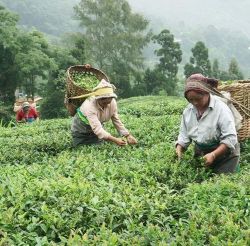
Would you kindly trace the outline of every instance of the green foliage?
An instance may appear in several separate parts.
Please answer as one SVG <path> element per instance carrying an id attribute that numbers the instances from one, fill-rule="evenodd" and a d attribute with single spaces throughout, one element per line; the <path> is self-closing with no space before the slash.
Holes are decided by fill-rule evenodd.
<path id="1" fill-rule="evenodd" d="M 76 149 L 71 148 L 70 119 L 41 121 L 28 125 L 19 125 L 15 128 L 0 128 L 0 195 L 0 241 L 6 245 L 182 245 L 184 241 L 186 245 L 247 245 L 249 238 L 249 189 L 250 185 L 249 158 L 249 142 L 245 143 L 241 160 L 242 170 L 239 174 L 224 176 L 213 176 L 202 164 L 201 160 L 193 160 L 191 151 L 187 152 L 182 162 L 176 160 L 174 145 L 180 122 L 180 113 L 186 102 L 180 99 L 169 97 L 139 97 L 118 101 L 122 120 L 140 142 L 137 146 L 118 147 L 110 143 L 94 146 L 83 146 Z M 113 129 L 109 123 L 104 126 L 114 134 Z M 140 117 L 134 113 L 140 111 Z"/>
<path id="2" fill-rule="evenodd" d="M 234 58 L 232 59 L 231 60 L 229 66 L 228 72 L 231 80 L 239 80 L 243 79 L 243 75 L 241 71 L 239 69 L 238 63 L 236 59 Z"/>
<path id="3" fill-rule="evenodd" d="M 65 94 L 66 74 L 66 69 L 77 62 L 75 58 L 71 55 L 69 50 L 57 47 L 53 47 L 50 51 L 50 56 L 53 57 L 56 63 L 56 67 L 52 68 L 49 73 L 49 79 L 40 94 L 44 99 L 40 108 L 41 118 L 45 119 L 60 118 L 65 118 L 68 114 L 65 108 L 64 101 Z"/>
<path id="4" fill-rule="evenodd" d="M 46 78 L 49 70 L 56 66 L 55 61 L 48 56 L 49 51 L 48 50 L 48 43 L 44 38 L 42 34 L 36 31 L 29 33 L 23 33 L 19 38 L 20 50 L 17 54 L 15 59 L 19 69 L 23 83 L 19 85 L 23 85 L 28 96 L 33 98 L 35 94 L 36 90 L 36 81 L 37 77 L 41 77 Z"/>
<path id="5" fill-rule="evenodd" d="M 177 81 L 178 65 L 181 62 L 182 58 L 182 52 L 180 48 L 180 44 L 179 43 L 174 41 L 174 35 L 169 32 L 171 31 L 164 29 L 160 34 L 153 36 L 153 41 L 161 46 L 158 50 L 155 50 L 156 55 L 159 57 L 159 63 L 157 66 L 157 70 L 165 76 L 165 79 L 162 80 L 162 89 L 164 89 L 169 95 L 173 95 L 175 91 Z M 151 81 L 152 84 L 155 81 Z"/>
<path id="6" fill-rule="evenodd" d="M 185 65 L 184 68 L 184 73 L 187 79 L 191 74 L 196 73 L 200 73 L 204 75 L 205 76 L 211 76 L 211 65 L 209 59 L 208 50 L 204 43 L 200 41 L 199 40 L 191 50 L 192 51 L 192 55 L 190 58 L 190 62 Z"/>
<path id="7" fill-rule="evenodd" d="M 219 67 L 219 63 L 218 59 L 214 59 L 212 66 L 212 77 L 215 78 L 220 79 L 221 72 Z"/>
<path id="8" fill-rule="evenodd" d="M 94 74 L 88 74 L 75 71 L 74 70 L 71 74 L 71 77 L 74 82 L 77 86 L 81 87 L 90 91 L 95 87 L 97 86 L 100 81 L 98 80 Z"/>
<path id="9" fill-rule="evenodd" d="M 89 62 L 95 65 L 106 72 L 117 87 L 121 89 L 121 95 L 124 97 L 130 95 L 130 89 L 131 87 L 129 79 L 134 76 L 135 70 L 142 67 L 143 61 L 142 51 L 149 41 L 150 39 L 150 33 L 146 33 L 148 22 L 143 16 L 133 13 L 127 1 L 125 0 L 118 1 L 114 0 L 97 0 L 93 1 L 87 0 L 82 0 L 75 8 L 76 16 L 83 28 L 86 40 L 86 56 Z"/>
<path id="10" fill-rule="evenodd" d="M 77 23 L 72 19 L 73 11 L 73 6 L 79 2 L 79 0 L 66 0 L 54 1 L 46 0 L 42 1 L 34 0 L 23 0 L 21 1 L 17 0 L 11 1 L 5 0 L 1 0 L 0 2 L 10 10 L 16 12 L 20 15 L 20 24 L 23 28 L 30 29 L 36 27 L 40 31 L 44 32 L 51 35 L 61 35 L 62 31 L 65 32 L 71 32 L 77 30 Z"/>
<path id="11" fill-rule="evenodd" d="M 229 66 L 228 71 L 224 71 L 219 69 L 219 64 L 217 59 L 215 59 L 212 68 L 212 74 L 214 77 L 223 81 L 235 80 L 239 80 L 244 79 L 244 77 L 242 73 L 239 68 L 237 61 L 234 57 L 233 59 L 231 59 Z"/>
<path id="12" fill-rule="evenodd" d="M 19 77 L 18 74 L 18 68 L 15 62 L 15 57 L 18 47 L 17 39 L 18 31 L 16 26 L 18 19 L 17 15 L 11 13 L 4 8 L 0 4 L 0 63 L 0 94 L 2 94 L 2 100 L 6 102 L 11 102 L 14 98 L 14 91 L 18 82 Z"/>
<path id="13" fill-rule="evenodd" d="M 78 63 L 80 64 L 84 64 L 86 59 L 86 53 L 85 36 L 81 34 L 77 33 L 78 34 L 71 35 L 72 40 L 73 38 L 73 42 L 74 46 L 71 49 L 71 53 L 74 58 L 77 59 Z"/>
<path id="14" fill-rule="evenodd" d="M 3 126 L 11 126 L 13 121 L 15 121 L 15 119 L 13 115 L 13 109 L 12 105 L 5 105 L 7 104 L 1 101 L 0 102 L 0 125 Z"/>
<path id="15" fill-rule="evenodd" d="M 68 116 L 68 113 L 64 105 L 64 93 L 63 93 L 60 91 L 53 91 L 55 92 L 51 92 L 49 96 L 45 98 L 40 107 L 40 114 L 42 119 L 49 119 L 60 118 L 64 118 Z"/>

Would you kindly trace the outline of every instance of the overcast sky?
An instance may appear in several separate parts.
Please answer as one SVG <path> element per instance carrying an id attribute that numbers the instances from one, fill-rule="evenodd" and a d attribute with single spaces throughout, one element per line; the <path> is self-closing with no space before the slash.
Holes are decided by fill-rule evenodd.
<path id="1" fill-rule="evenodd" d="M 192 26 L 209 25 L 213 25 L 219 28 L 226 28 L 237 31 L 238 30 L 244 33 L 250 38 L 250 0 L 128 0 L 131 6 L 134 11 L 142 13 L 150 19 L 162 19 L 164 23 L 172 25 L 183 21 L 186 24 Z"/>

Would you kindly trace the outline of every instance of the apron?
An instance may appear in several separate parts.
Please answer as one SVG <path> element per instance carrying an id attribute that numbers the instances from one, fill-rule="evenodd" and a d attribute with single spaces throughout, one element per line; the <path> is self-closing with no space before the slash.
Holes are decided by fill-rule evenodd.
<path id="1" fill-rule="evenodd" d="M 103 140 L 99 139 L 94 133 L 90 126 L 86 117 L 86 116 L 83 115 L 79 109 L 77 109 L 77 112 L 73 118 L 72 124 L 71 127 L 71 132 L 73 143 L 73 147 L 75 147 L 79 145 L 86 145 L 95 144 L 99 144 L 103 142 Z"/>
<path id="2" fill-rule="evenodd" d="M 240 146 L 238 142 L 236 146 L 235 145 L 235 150 L 233 151 L 229 149 L 227 151 L 224 155 L 216 158 L 216 159 L 210 167 L 211 169 L 212 167 L 213 172 L 218 174 L 227 173 L 231 173 L 238 172 L 240 168 L 239 164 L 240 154 Z M 218 146 L 207 146 L 207 147 L 199 145 L 195 142 L 194 151 L 194 157 L 199 157 L 211 152 L 215 150 Z"/>

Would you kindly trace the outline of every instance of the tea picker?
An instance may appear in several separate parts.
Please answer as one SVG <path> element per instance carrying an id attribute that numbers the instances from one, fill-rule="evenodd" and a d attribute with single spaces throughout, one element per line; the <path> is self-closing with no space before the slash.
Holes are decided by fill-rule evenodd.
<path id="1" fill-rule="evenodd" d="M 71 127 L 71 131 L 73 142 L 73 146 L 93 144 L 98 144 L 104 141 L 112 142 L 120 146 L 124 146 L 128 144 L 135 144 L 138 142 L 125 127 L 119 118 L 116 100 L 117 96 L 114 92 L 115 88 L 114 85 L 110 84 L 105 74 L 104 74 L 99 70 L 93 68 L 89 64 L 68 68 L 68 88 L 66 96 L 66 106 L 72 116 L 74 114 Z M 121 137 L 116 137 L 112 135 L 104 129 L 104 123 L 109 121 L 110 119 Z M 90 91 L 91 83 L 96 83 L 96 79 L 101 79 L 95 87 Z M 85 90 L 80 92 L 79 92 L 78 88 Z M 76 74 L 81 74 L 78 76 L 76 80 Z M 126 137 L 125 141 L 122 137 Z"/>
<path id="2" fill-rule="evenodd" d="M 184 96 L 190 104 L 183 111 L 179 135 L 176 144 L 176 151 L 178 158 L 181 158 L 183 153 L 193 141 L 194 145 L 194 157 L 204 157 L 205 166 L 210 167 L 214 173 L 231 173 L 236 172 L 239 164 L 240 150 L 240 146 L 237 138 L 237 134 L 234 117 L 230 109 L 218 96 L 214 95 L 218 84 L 218 80 L 207 78 L 200 74 L 191 75 L 186 81 Z"/>

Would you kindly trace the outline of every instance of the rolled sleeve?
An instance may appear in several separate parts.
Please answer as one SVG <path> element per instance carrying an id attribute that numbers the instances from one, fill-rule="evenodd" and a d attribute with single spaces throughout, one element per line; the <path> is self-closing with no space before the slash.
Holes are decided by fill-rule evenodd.
<path id="1" fill-rule="evenodd" d="M 230 110 L 229 109 L 225 109 L 227 110 L 224 110 L 219 119 L 219 126 L 221 130 L 220 142 L 222 145 L 222 143 L 226 145 L 229 149 L 234 150 L 235 150 L 235 147 L 238 142 L 237 138 L 237 134 L 234 121 L 233 116 Z"/>
<path id="2" fill-rule="evenodd" d="M 178 140 L 176 141 L 176 145 L 178 144 L 182 146 L 183 148 L 187 148 L 190 144 L 191 143 L 191 139 L 188 136 L 187 128 L 185 123 L 184 116 L 182 116 L 181 122 L 180 129 L 178 137 Z"/>
<path id="3" fill-rule="evenodd" d="M 118 107 L 116 107 L 113 114 L 111 118 L 114 125 L 119 134 L 123 136 L 129 135 L 129 131 L 127 130 L 121 121 L 118 115 L 117 108 Z"/>

